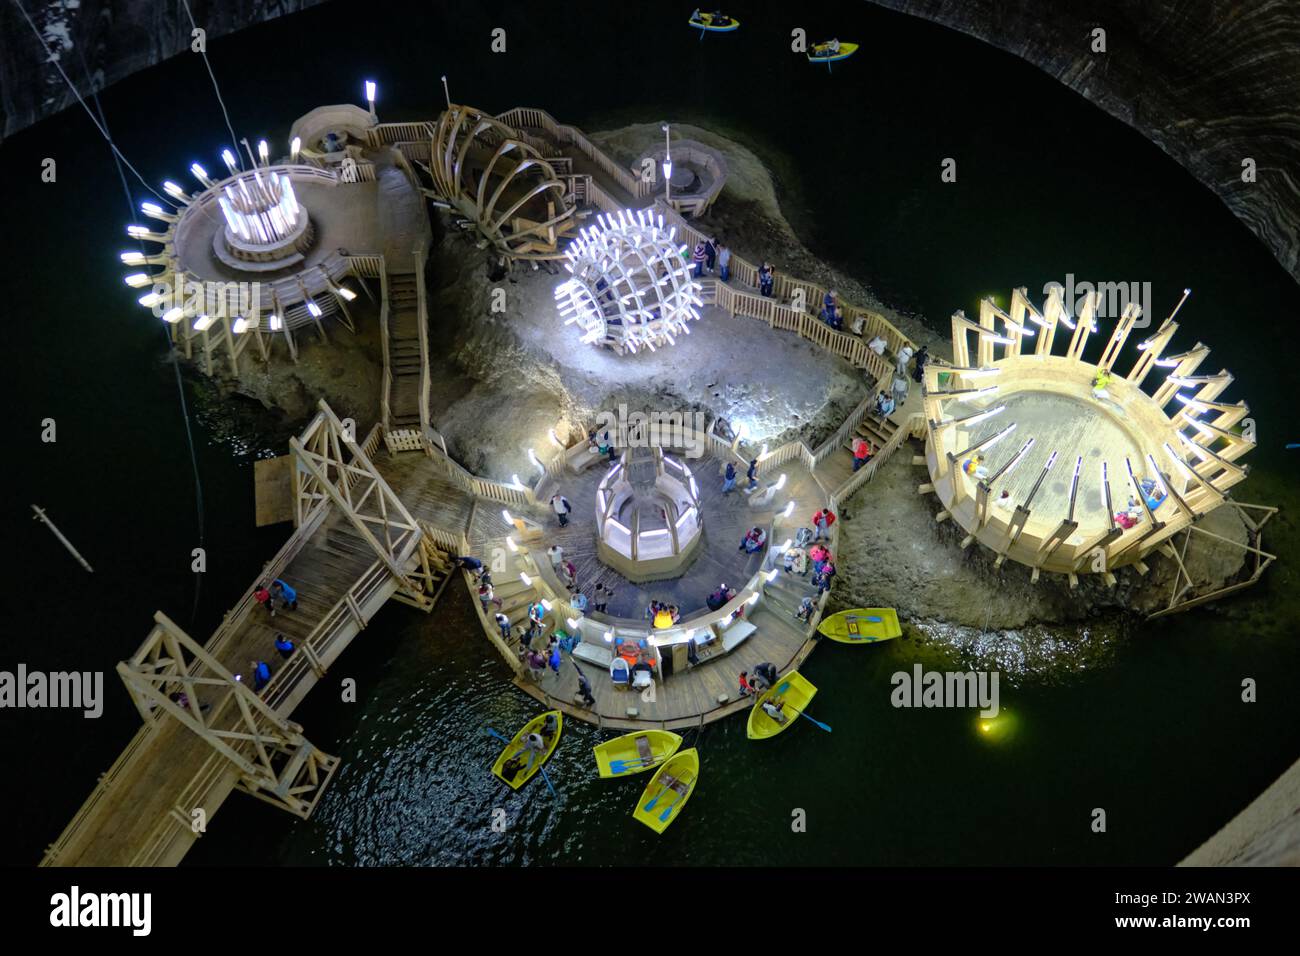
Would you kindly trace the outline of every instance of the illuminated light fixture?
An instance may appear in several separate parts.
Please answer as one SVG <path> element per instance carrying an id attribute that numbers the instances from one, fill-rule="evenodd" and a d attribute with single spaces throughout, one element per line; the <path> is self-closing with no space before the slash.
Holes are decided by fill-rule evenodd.
<path id="1" fill-rule="evenodd" d="M 517 474 L 512 474 L 512 484 L 515 488 L 519 489 L 523 489 L 525 487 L 519 478 Z"/>
<path id="2" fill-rule="evenodd" d="M 608 630 L 604 632 L 603 637 L 606 642 L 613 642 L 613 632 Z"/>
<path id="3" fill-rule="evenodd" d="M 261 139 L 258 144 L 258 154 L 264 166 L 269 164 L 269 148 L 266 139 Z"/>
<path id="4" fill-rule="evenodd" d="M 1170 459 L 1175 463 L 1180 466 L 1189 479 L 1199 480 L 1199 478 L 1185 460 L 1184 460 L 1176 454 L 1170 445 L 1166 442 L 1162 446 Z"/>
<path id="5" fill-rule="evenodd" d="M 142 307 L 151 308 L 166 300 L 165 296 L 157 292 L 151 292 L 139 297 L 138 302 Z"/>
<path id="6" fill-rule="evenodd" d="M 519 577 L 521 582 L 526 586 L 532 586 L 532 580 L 530 576 L 525 572 L 521 571 Z"/>
<path id="7" fill-rule="evenodd" d="M 225 183 L 217 201 L 225 217 L 229 234 L 246 243 L 265 245 L 278 244 L 291 237 L 298 229 L 305 214 L 297 199 L 291 182 L 286 175 L 272 171 L 265 174 L 260 170 L 255 169 Z"/>
<path id="8" fill-rule="evenodd" d="M 290 155 L 291 161 L 296 162 L 299 158 L 301 150 L 301 138 L 296 136 L 291 140 L 290 149 Z"/>
<path id="9" fill-rule="evenodd" d="M 206 188 L 211 188 L 213 184 L 206 171 L 199 163 L 196 162 L 191 165 L 190 170 L 191 174 Z"/>
<path id="10" fill-rule="evenodd" d="M 1179 366 L 1182 360 L 1177 358 L 1166 358 L 1155 360 L 1154 364 L 1160 367 L 1171 368 L 1175 368 Z"/>
<path id="11" fill-rule="evenodd" d="M 787 476 L 785 473 L 781 473 L 775 485 L 775 490 L 780 490 L 786 485 Z"/>
<path id="12" fill-rule="evenodd" d="M 187 204 L 190 200 L 189 195 L 178 185 L 170 180 L 163 183 L 163 190 L 170 196 L 179 202 Z"/>
<path id="13" fill-rule="evenodd" d="M 546 469 L 542 462 L 541 462 L 533 449 L 529 448 L 527 451 L 528 456 L 533 465 L 539 469 L 545 475 Z"/>
<path id="14" fill-rule="evenodd" d="M 228 148 L 222 150 L 221 157 L 228 168 L 231 174 L 236 174 L 239 170 L 239 165 L 236 157 L 232 151 Z"/>
<path id="15" fill-rule="evenodd" d="M 571 629 L 576 631 L 579 627 L 580 622 L 576 618 L 570 617 L 565 619 Z"/>
<path id="16" fill-rule="evenodd" d="M 757 603 L 760 597 L 760 593 L 756 591 L 747 601 L 748 604 L 753 605 Z"/>
<path id="17" fill-rule="evenodd" d="M 1164 478 L 1152 454 L 1148 452 L 1146 457 L 1152 469 L 1155 482 L 1161 491 L 1163 496 L 1169 496 L 1169 490 L 1164 480 Z"/>
<path id="18" fill-rule="evenodd" d="M 545 610 L 549 612 L 553 606 L 552 602 L 548 599 L 544 599 L 540 602 Z"/>
<path id="19" fill-rule="evenodd" d="M 700 283 L 691 273 L 690 263 L 682 259 L 685 247 L 677 247 L 646 218 L 620 209 L 619 215 L 598 214 L 596 225 L 585 227 L 566 250 L 569 278 L 555 289 L 556 306 L 565 324 L 577 325 L 582 343 L 607 347 L 621 352 L 651 351 L 675 344 L 677 335 L 687 333 L 687 323 L 699 318 Z"/>
<path id="20" fill-rule="evenodd" d="M 510 512 L 506 509 L 502 509 L 502 512 L 501 512 L 503 519 L 507 525 L 514 525 L 514 519 Z"/>
<path id="21" fill-rule="evenodd" d="M 373 109 L 377 94 L 377 85 L 375 81 L 370 80 L 366 80 L 364 84 L 365 94 L 366 99 Z"/>
<path id="22" fill-rule="evenodd" d="M 563 448 L 563 444 L 560 440 L 554 428 L 548 429 L 548 434 L 552 442 L 558 447 Z"/>
<path id="23" fill-rule="evenodd" d="M 774 568 L 766 573 L 766 581 L 769 583 L 773 581 L 779 574 L 779 569 Z"/>
<path id="24" fill-rule="evenodd" d="M 783 553 L 789 550 L 792 545 L 792 539 L 787 538 L 777 549 L 778 552 Z"/>
<path id="25" fill-rule="evenodd" d="M 142 288 L 153 284 L 153 277 L 144 273 L 134 273 L 124 277 L 124 283 L 133 288 Z"/>
<path id="26" fill-rule="evenodd" d="M 214 324 L 216 319 L 206 314 L 201 314 L 193 324 L 193 331 L 204 332 Z"/>
<path id="27" fill-rule="evenodd" d="M 1203 461 L 1209 460 L 1209 452 L 1180 431 L 1175 434 L 1197 455 L 1197 457 Z"/>
<path id="28" fill-rule="evenodd" d="M 232 334 L 241 334 L 248 330 L 250 324 L 247 318 L 240 316 L 242 317 L 237 317 L 232 325 Z"/>
<path id="29" fill-rule="evenodd" d="M 322 311 L 318 304 L 312 299 L 308 299 L 305 304 L 308 311 L 312 316 L 318 318 L 322 316 Z"/>
<path id="30" fill-rule="evenodd" d="M 762 444 L 759 456 L 760 460 L 761 459 L 766 457 L 768 453 L 768 444 L 766 442 Z"/>
<path id="31" fill-rule="evenodd" d="M 795 507 L 795 500 L 790 500 L 782 511 L 781 513 L 782 517 L 788 517 L 792 514 Z"/>
<path id="32" fill-rule="evenodd" d="M 163 243 L 167 242 L 167 235 L 153 232 L 147 227 L 140 225 L 129 225 L 126 230 L 129 237 L 139 240 Z"/>
<path id="33" fill-rule="evenodd" d="M 345 286 L 336 286 L 333 291 L 346 301 L 352 301 L 356 299 L 356 293 Z"/>
<path id="34" fill-rule="evenodd" d="M 184 316 L 184 310 L 179 307 L 174 307 L 163 314 L 162 319 L 171 324 L 179 323 Z"/>
<path id="35" fill-rule="evenodd" d="M 269 317 L 268 322 L 268 326 L 271 331 L 277 331 L 281 329 L 282 323 L 278 314 L 272 313 Z"/>
<path id="36" fill-rule="evenodd" d="M 171 223 L 176 221 L 177 217 L 162 208 L 155 203 L 146 201 L 141 203 L 141 212 L 150 217 L 165 222 Z"/>
<path id="37" fill-rule="evenodd" d="M 507 536 L 506 542 L 508 547 L 511 552 L 518 552 L 518 546 L 514 540 L 512 536 Z"/>

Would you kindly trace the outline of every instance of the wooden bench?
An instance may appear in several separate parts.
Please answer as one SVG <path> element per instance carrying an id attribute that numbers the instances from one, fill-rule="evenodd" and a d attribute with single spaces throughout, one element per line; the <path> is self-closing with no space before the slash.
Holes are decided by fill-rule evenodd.
<path id="1" fill-rule="evenodd" d="M 612 650 L 608 648 L 589 643 L 584 641 L 577 644 L 572 651 L 572 656 L 577 658 L 602 667 L 607 671 L 614 658 Z"/>
<path id="2" fill-rule="evenodd" d="M 725 653 L 733 650 L 746 640 L 750 636 L 756 632 L 757 627 L 750 622 L 741 618 L 736 618 L 726 628 L 721 630 L 722 649 Z"/>

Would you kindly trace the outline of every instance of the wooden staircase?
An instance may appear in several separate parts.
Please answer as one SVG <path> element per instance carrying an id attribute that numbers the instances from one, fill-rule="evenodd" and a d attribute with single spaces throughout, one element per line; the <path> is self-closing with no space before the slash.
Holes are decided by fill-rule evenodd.
<path id="1" fill-rule="evenodd" d="M 414 273 L 400 274 L 389 273 L 387 277 L 388 309 L 388 344 L 386 360 L 391 377 L 389 400 L 390 414 L 389 427 L 395 431 L 420 428 L 421 378 L 424 364 L 419 333 L 420 311 L 418 297 L 417 277 Z"/>

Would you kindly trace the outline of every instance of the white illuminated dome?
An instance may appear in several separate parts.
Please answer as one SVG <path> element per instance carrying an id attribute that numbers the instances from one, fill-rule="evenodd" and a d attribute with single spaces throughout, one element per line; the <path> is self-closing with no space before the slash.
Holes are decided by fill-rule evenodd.
<path id="1" fill-rule="evenodd" d="M 689 333 L 688 322 L 700 318 L 700 283 L 691 276 L 685 246 L 675 244 L 675 227 L 665 231 L 662 218 L 642 210 L 598 215 L 596 226 L 585 227 L 566 250 L 571 278 L 556 288 L 555 299 L 566 324 L 578 325 L 584 342 L 632 352 L 675 344 L 677 336 Z"/>

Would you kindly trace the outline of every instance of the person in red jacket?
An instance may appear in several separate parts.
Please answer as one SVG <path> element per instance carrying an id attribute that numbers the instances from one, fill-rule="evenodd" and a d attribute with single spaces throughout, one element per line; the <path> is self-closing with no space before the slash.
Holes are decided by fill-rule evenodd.
<path id="1" fill-rule="evenodd" d="M 873 455 L 873 451 L 869 442 L 859 436 L 855 440 L 852 447 L 853 463 L 853 471 L 856 472 L 860 467 L 868 462 Z"/>
<path id="2" fill-rule="evenodd" d="M 824 508 L 818 511 L 813 517 L 813 525 L 815 529 L 814 541 L 821 540 L 824 536 L 829 539 L 829 529 L 836 519 L 835 514 L 829 509 Z"/>

